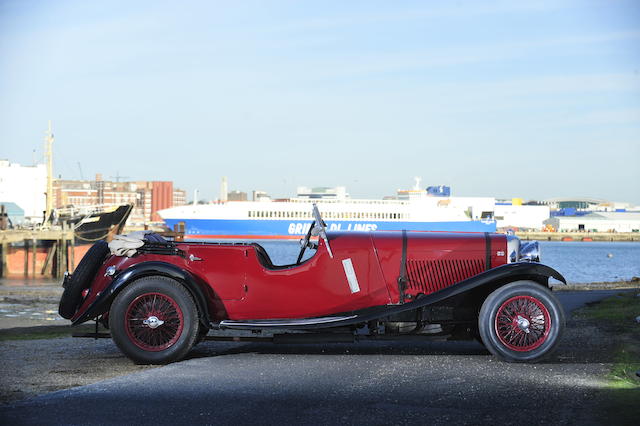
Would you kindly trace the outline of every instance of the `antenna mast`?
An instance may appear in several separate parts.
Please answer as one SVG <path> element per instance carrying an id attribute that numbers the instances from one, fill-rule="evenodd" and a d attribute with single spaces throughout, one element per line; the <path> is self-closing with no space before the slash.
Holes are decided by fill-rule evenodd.
<path id="1" fill-rule="evenodd" d="M 45 140 L 45 157 L 47 165 L 47 179 L 46 202 L 46 206 L 45 221 L 49 218 L 51 213 L 53 209 L 53 155 L 52 146 L 54 141 L 54 137 L 52 131 L 51 119 L 48 123 L 48 129 L 46 133 Z"/>

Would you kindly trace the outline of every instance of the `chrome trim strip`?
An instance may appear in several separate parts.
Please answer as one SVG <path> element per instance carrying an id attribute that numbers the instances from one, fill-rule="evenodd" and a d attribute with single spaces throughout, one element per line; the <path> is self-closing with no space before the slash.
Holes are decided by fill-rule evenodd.
<path id="1" fill-rule="evenodd" d="M 328 324 L 341 321 L 353 319 L 357 317 L 357 315 L 350 315 L 352 316 L 310 318 L 304 319 L 293 319 L 271 320 L 235 321 L 237 320 L 224 320 L 219 323 L 220 328 L 247 327 L 285 327 L 302 326 L 320 324 Z"/>

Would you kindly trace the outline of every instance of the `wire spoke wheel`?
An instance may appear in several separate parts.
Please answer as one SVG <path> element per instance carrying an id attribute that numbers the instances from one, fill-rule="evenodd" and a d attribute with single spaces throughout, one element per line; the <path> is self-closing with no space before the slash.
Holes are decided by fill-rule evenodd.
<path id="1" fill-rule="evenodd" d="M 549 333 L 551 325 L 551 320 L 550 315 L 546 307 L 538 300 L 531 296 L 522 295 L 513 297 L 505 301 L 498 309 L 495 322 L 495 329 L 500 342 L 510 349 L 515 351 L 524 352 L 535 349 L 544 343 Z"/>
<path id="2" fill-rule="evenodd" d="M 183 313 L 177 302 L 171 297 L 165 294 L 154 292 L 139 295 L 129 304 L 124 316 L 125 328 L 128 338 L 138 347 L 146 351 L 162 351 L 174 345 L 179 339 L 184 327 Z"/>
<path id="3" fill-rule="evenodd" d="M 509 362 L 536 362 L 549 356 L 557 347 L 565 325 L 564 312 L 560 303 L 550 290 L 534 281 L 520 280 L 502 286 L 493 291 L 484 301 L 480 310 L 478 320 L 478 327 L 482 342 L 491 353 Z"/>

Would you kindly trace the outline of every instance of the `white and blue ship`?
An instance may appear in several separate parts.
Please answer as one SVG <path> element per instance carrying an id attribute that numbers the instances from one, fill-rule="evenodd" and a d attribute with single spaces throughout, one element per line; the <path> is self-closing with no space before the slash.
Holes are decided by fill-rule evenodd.
<path id="1" fill-rule="evenodd" d="M 311 224 L 312 203 L 316 202 L 330 231 L 362 232 L 403 230 L 465 232 L 496 232 L 496 223 L 493 217 L 495 198 L 461 197 L 434 197 L 421 190 L 398 191 L 399 197 L 387 200 L 313 197 L 306 196 L 276 201 L 232 201 L 180 206 L 158 211 L 159 215 L 171 230 L 177 225 L 184 230 L 186 238 L 211 239 L 298 239 L 307 232 Z"/>

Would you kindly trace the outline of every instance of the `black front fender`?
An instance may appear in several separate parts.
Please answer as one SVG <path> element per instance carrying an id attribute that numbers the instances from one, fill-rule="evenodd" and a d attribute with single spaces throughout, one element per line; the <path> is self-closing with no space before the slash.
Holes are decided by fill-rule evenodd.
<path id="1" fill-rule="evenodd" d="M 201 322 L 207 326 L 210 322 L 210 317 L 208 307 L 207 300 L 201 288 L 196 282 L 195 278 L 187 271 L 179 267 L 169 263 L 157 261 L 150 261 L 136 264 L 125 270 L 115 275 L 113 281 L 105 288 L 91 305 L 87 309 L 83 314 L 73 321 L 73 326 L 97 317 L 108 311 L 113 301 L 119 292 L 130 283 L 139 278 L 147 276 L 158 275 L 168 277 L 183 283 L 194 299 L 201 314 Z"/>

